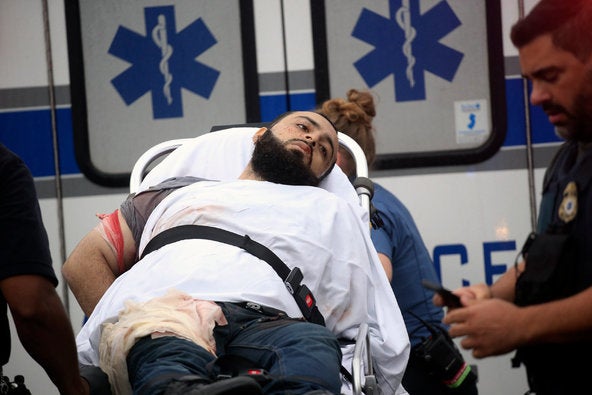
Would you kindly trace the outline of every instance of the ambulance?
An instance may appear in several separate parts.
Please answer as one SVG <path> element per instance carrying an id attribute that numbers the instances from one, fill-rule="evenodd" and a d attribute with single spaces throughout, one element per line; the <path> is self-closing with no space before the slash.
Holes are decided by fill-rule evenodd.
<path id="1" fill-rule="evenodd" d="M 371 90 L 377 99 L 376 132 L 379 156 L 370 178 L 395 194 L 410 210 L 430 252 L 443 285 L 451 289 L 480 282 L 491 284 L 516 262 L 520 248 L 535 225 L 544 171 L 561 142 L 541 110 L 528 104 L 529 85 L 521 76 L 517 53 L 509 39 L 510 27 L 536 4 L 536 0 L 209 0 L 0 0 L 0 141 L 25 159 L 34 176 L 45 224 L 49 235 L 54 268 L 60 280 L 58 291 L 68 311 L 75 333 L 83 326 L 83 313 L 60 275 L 60 267 L 81 238 L 98 223 L 95 214 L 112 212 L 129 193 L 129 176 L 134 162 L 144 151 L 163 140 L 207 134 L 212 126 L 264 122 L 287 110 L 308 110 L 329 97 L 344 97 L 348 89 Z M 517 394 L 527 391 L 524 367 L 512 368 L 511 354 L 475 360 L 465 349 L 462 354 L 478 373 L 480 395 Z M 21 346 L 11 320 L 12 355 L 3 373 L 11 379 L 21 374 L 32 394 L 58 394 L 45 373 Z"/>

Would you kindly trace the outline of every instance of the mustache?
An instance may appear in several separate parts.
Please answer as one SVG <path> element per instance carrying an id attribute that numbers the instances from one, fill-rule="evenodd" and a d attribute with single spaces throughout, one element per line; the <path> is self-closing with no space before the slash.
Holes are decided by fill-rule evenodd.
<path id="1" fill-rule="evenodd" d="M 563 113 L 567 114 L 568 113 L 564 107 L 560 105 L 552 103 L 544 103 L 542 106 L 543 111 L 546 113 Z"/>
<path id="2" fill-rule="evenodd" d="M 285 144 L 292 142 L 301 142 L 305 144 L 311 148 L 311 151 L 314 147 L 313 144 L 305 139 L 297 138 L 293 138 L 286 141 L 285 140 Z"/>

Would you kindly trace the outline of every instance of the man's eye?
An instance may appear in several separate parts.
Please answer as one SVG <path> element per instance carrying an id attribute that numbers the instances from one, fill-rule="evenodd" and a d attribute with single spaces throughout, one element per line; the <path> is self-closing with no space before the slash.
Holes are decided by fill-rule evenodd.
<path id="1" fill-rule="evenodd" d="M 558 79 L 559 75 L 559 73 L 555 70 L 550 70 L 546 72 L 540 77 L 545 81 L 548 82 L 554 82 Z"/>
<path id="2" fill-rule="evenodd" d="M 320 146 L 320 149 L 323 157 L 326 158 L 328 155 L 328 151 L 326 147 L 322 146 Z"/>
<path id="3" fill-rule="evenodd" d="M 302 124 L 297 124 L 297 128 L 298 127 L 303 130 L 306 131 L 308 131 L 308 127 L 306 125 Z"/>

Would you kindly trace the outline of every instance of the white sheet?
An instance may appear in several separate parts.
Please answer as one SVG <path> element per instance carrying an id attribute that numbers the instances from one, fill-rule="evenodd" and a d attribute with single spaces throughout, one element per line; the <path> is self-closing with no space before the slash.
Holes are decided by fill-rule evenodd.
<path id="1" fill-rule="evenodd" d="M 174 192 L 162 202 L 148 220 L 141 242 L 140 250 L 153 235 L 168 227 L 191 223 L 216 226 L 249 236 L 272 249 L 289 267 L 299 266 L 304 274 L 304 281 L 316 297 L 328 328 L 341 337 L 354 338 L 360 323 L 366 322 L 370 325 L 371 348 L 382 393 L 394 395 L 402 378 L 409 351 L 409 341 L 401 313 L 369 236 L 366 224 L 362 222 L 351 205 L 333 194 L 316 187 L 290 186 L 250 180 L 237 180 L 225 182 L 200 182 Z M 290 316 L 301 316 L 298 307 L 278 276 L 268 264 L 236 247 L 205 240 L 186 240 L 164 247 L 148 255 L 138 264 L 117 279 L 102 298 L 77 338 L 79 357 L 83 363 L 97 364 L 99 331 L 102 323 L 116 315 L 126 300 L 144 301 L 164 294 L 173 287 L 200 299 L 222 301 L 252 301 L 286 311 Z M 319 221 L 310 221 L 304 212 L 313 214 Z"/>

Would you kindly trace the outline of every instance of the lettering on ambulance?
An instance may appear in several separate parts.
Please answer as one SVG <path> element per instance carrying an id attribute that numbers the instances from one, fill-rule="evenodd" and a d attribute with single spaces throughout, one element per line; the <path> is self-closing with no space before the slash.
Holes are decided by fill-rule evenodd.
<path id="1" fill-rule="evenodd" d="M 509 251 L 516 251 L 516 244 L 515 240 L 505 241 L 483 242 L 483 255 L 485 282 L 490 285 L 494 282 L 494 276 L 502 274 L 507 271 L 509 265 L 513 264 L 512 262 L 508 263 L 494 263 L 493 256 L 494 252 Z M 459 255 L 460 259 L 460 265 L 464 265 L 469 262 L 467 248 L 462 244 L 450 244 L 448 245 L 439 245 L 434 248 L 433 253 L 433 261 L 439 278 L 442 279 L 442 273 L 441 260 L 443 256 Z M 462 286 L 470 285 L 470 281 L 462 278 Z"/>
<path id="2" fill-rule="evenodd" d="M 516 251 L 516 243 L 514 239 L 509 241 L 483 242 L 484 267 L 485 273 L 485 282 L 490 286 L 494 281 L 494 275 L 500 275 L 506 272 L 509 266 L 514 262 L 493 264 L 492 258 L 493 252 L 508 251 Z"/>

